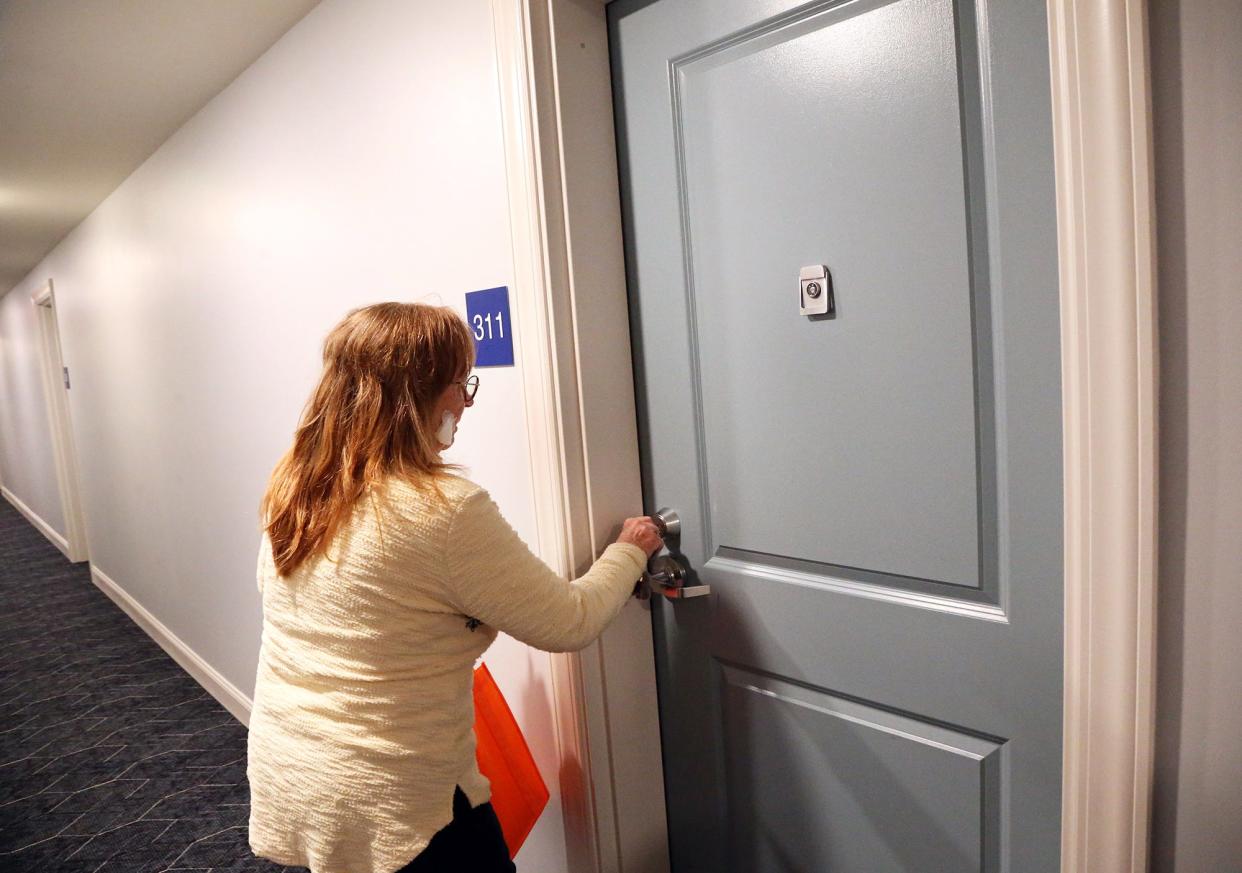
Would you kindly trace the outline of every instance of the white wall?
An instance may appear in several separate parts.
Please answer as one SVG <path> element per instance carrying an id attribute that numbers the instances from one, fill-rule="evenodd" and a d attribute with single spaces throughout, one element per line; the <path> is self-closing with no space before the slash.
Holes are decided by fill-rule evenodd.
<path id="1" fill-rule="evenodd" d="M 1158 722 L 1152 873 L 1197 873 L 1242 870 L 1242 481 L 1242 148 L 1242 97 L 1242 4 L 1233 0 L 1151 0 L 1160 311 L 1161 429 Z"/>
<path id="2" fill-rule="evenodd" d="M 286 447 L 319 369 L 322 338 L 349 308 L 383 300 L 440 300 L 464 310 L 464 291 L 513 283 L 499 96 L 488 0 L 326 0 L 163 145 L 0 304 L 0 464 L 6 485 L 63 532 L 38 372 L 30 293 L 50 277 L 55 283 L 65 361 L 72 374 L 70 402 L 79 454 L 91 561 L 242 692 L 252 695 L 261 628 L 261 607 L 254 577 L 259 536 L 257 506 L 272 466 Z M 516 529 L 533 543 L 535 528 L 519 369 L 482 369 L 479 399 L 465 416 L 451 457 L 470 465 L 474 479 L 489 488 Z M 554 798 L 519 858 L 524 869 L 552 872 L 566 870 L 547 656 L 502 637 L 487 658 L 526 731 Z"/>

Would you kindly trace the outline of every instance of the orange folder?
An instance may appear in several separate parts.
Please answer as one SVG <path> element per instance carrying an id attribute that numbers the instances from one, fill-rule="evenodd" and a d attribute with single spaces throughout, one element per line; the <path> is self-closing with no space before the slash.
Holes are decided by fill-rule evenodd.
<path id="1" fill-rule="evenodd" d="M 549 793 L 517 723 L 486 665 L 481 663 L 474 671 L 473 691 L 475 714 L 476 751 L 479 770 L 490 781 L 492 806 L 499 820 L 512 860 L 548 803 Z"/>

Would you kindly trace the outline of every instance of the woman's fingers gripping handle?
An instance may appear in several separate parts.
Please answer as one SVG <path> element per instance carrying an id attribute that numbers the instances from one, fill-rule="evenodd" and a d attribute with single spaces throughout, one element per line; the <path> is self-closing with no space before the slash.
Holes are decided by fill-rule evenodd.
<path id="1" fill-rule="evenodd" d="M 651 517 L 644 516 L 625 519 L 617 542 L 634 544 L 645 550 L 649 557 L 655 554 L 663 545 L 663 541 L 655 521 Z"/>

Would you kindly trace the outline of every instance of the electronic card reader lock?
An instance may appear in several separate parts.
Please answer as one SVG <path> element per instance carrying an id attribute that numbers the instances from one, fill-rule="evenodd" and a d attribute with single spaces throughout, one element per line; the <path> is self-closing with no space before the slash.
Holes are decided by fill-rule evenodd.
<path id="1" fill-rule="evenodd" d="M 701 596 L 710 593 L 710 585 L 686 585 L 689 570 L 673 555 L 659 555 L 651 559 L 648 571 L 643 574 L 635 589 L 635 596 L 642 600 L 650 599 L 654 590 L 673 600 Z M 653 518 L 665 543 L 680 536 L 680 519 L 675 511 L 665 508 L 658 510 Z"/>

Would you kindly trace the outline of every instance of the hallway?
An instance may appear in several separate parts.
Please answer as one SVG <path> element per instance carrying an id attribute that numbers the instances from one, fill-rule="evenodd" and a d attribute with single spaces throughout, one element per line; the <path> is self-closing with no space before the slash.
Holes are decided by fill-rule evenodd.
<path id="1" fill-rule="evenodd" d="M 165 870 L 226 871 L 274 871 L 288 869 L 253 857 L 246 842 L 249 796 L 246 778 L 246 729 L 91 582 L 87 564 L 72 565 L 6 501 L 0 501 L 0 627 L 3 637 L 0 705 L 4 726 L 0 733 L 0 869 L 8 871 L 118 871 L 148 873 Z"/>
<path id="2" fill-rule="evenodd" d="M 354 479 L 352 457 L 300 425 L 327 368 L 324 339 L 348 314 L 381 302 L 449 307 L 471 329 L 481 392 L 459 429 L 417 396 L 454 366 L 335 395 L 372 467 L 404 439 L 412 401 L 450 466 L 487 492 L 513 533 L 566 581 L 588 568 L 631 517 L 677 511 L 676 530 L 639 588 L 601 637 L 574 651 L 500 632 L 484 655 L 550 795 L 516 862 L 533 873 L 1242 873 L 1242 259 L 1242 112 L 1241 0 L 0 0 L 0 255 L 0 873 L 294 870 L 250 851 L 250 823 L 272 810 L 314 809 L 282 833 L 368 872 L 395 831 L 357 826 L 385 811 L 389 783 L 433 806 L 437 792 L 413 779 L 352 783 L 296 739 L 299 711 L 257 693 L 277 627 L 310 644 L 285 662 L 320 680 L 298 698 L 353 729 L 359 745 L 419 756 L 451 736 L 461 775 L 469 737 L 460 693 L 452 730 L 401 732 L 357 714 L 368 702 L 405 703 L 389 680 L 443 674 L 407 636 L 389 652 L 372 642 L 422 595 L 395 579 L 369 608 L 324 584 L 332 610 L 277 609 L 256 578 L 264 497 L 292 446 L 315 463 L 301 505 L 319 519 L 327 483 Z M 246 770 L 266 724 L 289 729 L 288 757 Z M 326 778 L 320 801 L 260 773 L 289 774 L 296 763 Z M 438 615 L 473 630 L 492 623 L 456 594 Z M 264 849 L 292 865 L 311 857 Z"/>

